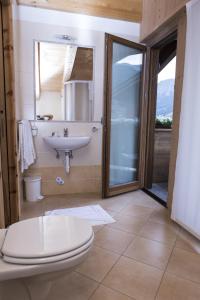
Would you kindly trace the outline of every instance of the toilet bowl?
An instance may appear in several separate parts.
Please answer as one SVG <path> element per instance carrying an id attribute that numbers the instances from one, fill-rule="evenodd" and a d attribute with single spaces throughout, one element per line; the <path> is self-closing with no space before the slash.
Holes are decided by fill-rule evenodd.
<path id="1" fill-rule="evenodd" d="M 23 294 L 27 293 L 27 299 L 35 300 L 33 299 L 41 300 L 46 299 L 51 288 L 53 281 L 64 274 L 69 273 L 85 260 L 93 244 L 94 234 L 91 225 L 85 220 L 79 218 L 68 216 L 45 216 L 41 217 L 25 220 L 12 225 L 6 230 L 0 230 L 0 290 L 4 295 L 5 299 L 10 299 L 6 294 L 12 290 L 16 300 L 23 297 L 16 294 L 20 289 L 13 290 L 15 285 L 19 284 L 24 287 Z"/>

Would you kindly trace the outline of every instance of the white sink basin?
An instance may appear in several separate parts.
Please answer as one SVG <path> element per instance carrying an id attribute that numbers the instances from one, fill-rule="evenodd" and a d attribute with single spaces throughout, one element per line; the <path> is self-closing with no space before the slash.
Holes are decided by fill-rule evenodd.
<path id="1" fill-rule="evenodd" d="M 58 137 L 52 136 L 50 137 L 44 137 L 43 139 L 45 142 L 47 144 L 52 148 L 56 150 L 65 151 L 70 151 L 74 150 L 79 149 L 89 144 L 91 138 L 87 136 L 82 136 L 78 137 L 73 136 L 65 137 Z"/>

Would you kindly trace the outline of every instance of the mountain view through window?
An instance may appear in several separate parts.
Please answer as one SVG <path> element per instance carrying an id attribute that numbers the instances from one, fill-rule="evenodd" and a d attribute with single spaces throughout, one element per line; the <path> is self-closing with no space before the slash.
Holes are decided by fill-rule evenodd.
<path id="1" fill-rule="evenodd" d="M 173 117 L 173 111 L 174 91 L 175 78 L 176 66 L 176 57 L 174 57 L 162 70 L 158 75 L 157 96 L 156 118 L 156 119 L 162 122 L 163 121 L 168 120 L 172 121 Z"/>

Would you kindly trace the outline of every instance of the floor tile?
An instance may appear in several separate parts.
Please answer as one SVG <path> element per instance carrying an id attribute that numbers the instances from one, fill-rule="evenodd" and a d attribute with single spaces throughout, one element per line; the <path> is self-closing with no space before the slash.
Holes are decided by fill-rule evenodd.
<path id="1" fill-rule="evenodd" d="M 45 206 L 44 201 L 40 201 L 36 203 L 32 203 L 24 202 L 22 206 L 20 219 L 22 220 L 36 217 L 43 216 L 45 212 Z"/>
<path id="2" fill-rule="evenodd" d="M 6 281 L 0 282 L 0 300 L 22 300 L 29 300 L 30 298 L 29 294 L 26 289 L 25 286 L 22 281 L 18 280 L 8 280 L 10 281 Z"/>
<path id="3" fill-rule="evenodd" d="M 111 228 L 106 226 L 103 229 L 96 233 L 95 240 L 95 245 L 111 251 L 113 251 L 119 254 L 122 254 L 133 240 L 135 237 L 134 235 L 114 229 Z"/>
<path id="4" fill-rule="evenodd" d="M 200 254 L 200 241 L 196 238 L 190 234 L 190 233 L 183 229 L 181 229 L 178 234 L 176 242 L 175 247 L 195 253 Z"/>
<path id="5" fill-rule="evenodd" d="M 95 234 L 96 233 L 102 229 L 105 225 L 96 225 L 98 226 L 93 226 L 93 230 Z"/>
<path id="6" fill-rule="evenodd" d="M 108 214 L 112 217 L 114 217 L 117 213 L 118 212 L 108 209 L 106 209 L 104 208 Z"/>
<path id="7" fill-rule="evenodd" d="M 77 271 L 84 275 L 85 275 L 99 282 L 103 281 L 102 280 L 115 263 L 119 258 L 119 255 L 118 255 L 114 253 L 95 246 L 94 246 L 88 257 L 77 269 Z"/>
<path id="8" fill-rule="evenodd" d="M 200 285 L 193 283 L 190 281 L 179 278 L 171 274 L 167 273 L 166 273 L 162 281 L 156 300 L 199 300 L 200 298 Z"/>
<path id="9" fill-rule="evenodd" d="M 158 208 L 162 207 L 157 201 L 148 195 L 144 192 L 140 190 L 139 190 L 132 193 L 132 198 L 130 202 L 130 203 L 141 206 L 152 208 Z"/>
<path id="10" fill-rule="evenodd" d="M 200 255 L 192 253 L 189 252 L 178 248 L 174 249 L 167 268 L 167 272 L 172 273 L 183 278 L 199 283 L 200 283 Z"/>
<path id="11" fill-rule="evenodd" d="M 151 208 L 143 206 L 132 204 L 130 204 L 122 210 L 123 215 L 124 214 L 133 216 L 138 217 L 149 217 L 155 209 L 153 208 Z"/>
<path id="12" fill-rule="evenodd" d="M 144 226 L 140 234 L 142 237 L 160 242 L 164 243 L 170 246 L 173 246 L 176 240 L 178 230 L 176 226 L 169 225 L 152 222 L 148 221 Z"/>
<path id="13" fill-rule="evenodd" d="M 103 281 L 103 284 L 120 292 L 134 298 L 138 300 L 151 300 L 155 298 L 157 290 L 158 290 L 163 273 L 163 272 L 155 268 L 130 259 L 129 258 L 121 257 L 117 264 L 113 268 Z"/>
<path id="14" fill-rule="evenodd" d="M 95 292 L 93 296 L 89 299 L 92 300 L 129 300 L 134 299 L 127 296 L 117 292 L 102 285 L 95 291 Z"/>
<path id="15" fill-rule="evenodd" d="M 115 197 L 108 199 L 101 200 L 99 204 L 106 210 L 111 210 L 117 212 L 119 212 L 128 205 L 127 199 L 124 199 L 120 196 L 116 196 L 118 197 Z"/>
<path id="16" fill-rule="evenodd" d="M 147 221 L 146 218 L 142 217 L 130 216 L 123 214 L 119 213 L 115 215 L 115 218 L 116 222 L 111 224 L 109 224 L 109 227 L 117 229 L 130 233 L 134 234 L 138 234 Z"/>
<path id="17" fill-rule="evenodd" d="M 87 260 L 82 265 L 78 267 L 77 271 L 58 279 L 53 285 L 48 300 L 52 300 L 56 299 L 63 300 L 132 300 L 149 300 L 154 299 L 157 293 L 157 300 L 200 300 L 200 241 L 170 220 L 169 212 L 148 195 L 141 191 L 136 191 L 104 200 L 97 194 L 56 195 L 47 197 L 42 201 L 35 203 L 24 202 L 22 208 L 22 214 L 21 219 L 25 219 L 43 215 L 45 211 L 60 208 L 74 207 L 99 204 L 118 222 L 112 224 L 94 227 L 95 235 L 95 245 Z M 168 262 L 167 271 L 163 278 L 159 289 L 160 280 Z M 19 287 L 21 298 L 25 300 L 24 295 Z M 103 286 L 97 284 L 103 280 Z M 119 259 L 120 254 L 124 255 Z M 11 300 L 12 300 L 13 293 L 11 293 Z M 175 247 L 171 254 L 174 245 Z"/>
<path id="18" fill-rule="evenodd" d="M 61 278 L 56 281 L 52 286 L 50 293 L 48 297 L 48 300 L 53 300 L 57 299 L 62 300 L 86 300 L 90 297 L 97 287 L 99 285 L 94 281 L 89 279 L 77 273 L 74 272 Z"/>
<path id="19" fill-rule="evenodd" d="M 154 210 L 154 211 L 151 215 L 149 220 L 153 222 L 161 223 L 161 224 L 165 223 L 163 224 L 169 224 L 174 222 L 170 219 L 170 214 L 169 210 L 164 207 L 160 207 L 160 208 Z"/>
<path id="20" fill-rule="evenodd" d="M 172 251 L 171 247 L 169 247 L 161 243 L 154 241 L 138 237 L 131 244 L 125 252 L 124 255 L 139 261 L 153 266 L 164 270 L 168 262 L 170 255 Z"/>
<path id="21" fill-rule="evenodd" d="M 66 208 L 77 207 L 83 206 L 96 204 L 98 200 L 98 196 L 95 194 L 93 195 L 92 193 L 91 195 L 85 194 L 85 196 L 81 195 L 73 194 L 75 195 L 61 195 L 55 196 L 45 197 L 44 201 L 45 205 L 45 209 L 46 211 L 51 210 L 62 208 Z"/>

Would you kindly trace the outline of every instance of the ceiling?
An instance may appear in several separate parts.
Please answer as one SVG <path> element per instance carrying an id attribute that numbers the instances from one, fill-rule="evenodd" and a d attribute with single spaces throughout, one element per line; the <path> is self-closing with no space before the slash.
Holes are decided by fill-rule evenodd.
<path id="1" fill-rule="evenodd" d="M 93 79 L 93 50 L 92 48 L 88 48 L 78 47 L 74 63 L 70 78 L 70 80 L 81 80 L 92 81 Z"/>
<path id="2" fill-rule="evenodd" d="M 60 44 L 48 43 L 43 42 L 39 43 L 39 71 L 40 77 L 39 75 L 41 91 L 61 91 L 63 83 L 64 65 L 66 55 L 69 46 L 64 45 Z"/>
<path id="3" fill-rule="evenodd" d="M 42 92 L 46 91 L 51 92 L 61 92 L 63 88 L 64 82 L 71 80 L 93 80 L 93 48 L 86 48 L 69 45 L 52 43 L 46 42 L 36 42 L 36 52 L 38 68 L 37 69 L 38 74 L 36 74 L 37 78 L 39 81 L 40 91 Z"/>
<path id="4" fill-rule="evenodd" d="M 42 8 L 52 9 L 70 12 L 84 14 L 94 16 L 109 18 L 122 20 L 136 22 L 140 22 L 142 14 L 142 0 L 83 0 L 17 0 L 18 4 L 37 7 Z"/>

